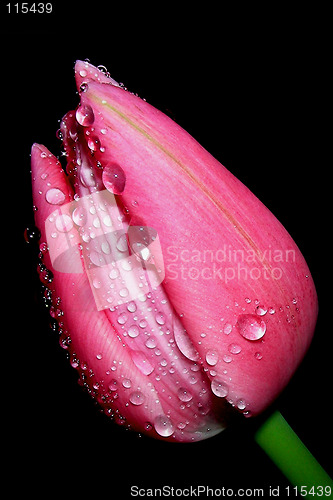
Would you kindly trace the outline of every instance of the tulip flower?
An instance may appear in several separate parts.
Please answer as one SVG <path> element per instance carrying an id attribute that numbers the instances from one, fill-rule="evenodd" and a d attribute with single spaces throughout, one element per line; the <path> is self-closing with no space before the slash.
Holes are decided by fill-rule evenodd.
<path id="1" fill-rule="evenodd" d="M 39 268 L 40 276 L 52 300 L 51 314 L 58 319 L 61 345 L 69 351 L 72 365 L 78 369 L 81 381 L 103 408 L 116 422 L 153 437 L 170 441 L 188 442 L 201 440 L 219 433 L 234 418 L 256 416 L 268 407 L 288 383 L 310 345 L 317 317 L 317 301 L 315 287 L 305 260 L 292 238 L 276 218 L 251 192 L 174 121 L 88 63 L 79 61 L 75 65 L 75 77 L 80 96 L 78 107 L 64 116 L 60 129 L 67 160 L 66 172 L 55 157 L 42 145 L 34 144 L 32 150 L 32 171 L 36 226 L 40 229 L 42 262 Z"/>

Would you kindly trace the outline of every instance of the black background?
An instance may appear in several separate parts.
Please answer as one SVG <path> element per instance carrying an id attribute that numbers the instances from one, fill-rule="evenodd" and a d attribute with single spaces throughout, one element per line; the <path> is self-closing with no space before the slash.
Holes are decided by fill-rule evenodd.
<path id="1" fill-rule="evenodd" d="M 2 390 L 8 424 L 2 429 L 10 444 L 6 453 L 9 470 L 19 478 L 12 483 L 13 491 L 22 489 L 27 493 L 44 493 L 46 498 L 56 490 L 86 498 L 90 494 L 114 499 L 116 488 L 125 499 L 133 485 L 149 488 L 167 485 L 178 487 L 203 484 L 212 487 L 254 488 L 284 486 L 290 484 L 254 442 L 253 433 L 272 410 L 278 408 L 306 445 L 328 471 L 333 472 L 329 455 L 332 445 L 331 304 L 331 255 L 329 235 L 331 226 L 329 159 L 324 152 L 328 141 L 328 109 L 325 13 L 279 11 L 269 12 L 220 9 L 204 12 L 200 9 L 179 12 L 175 7 L 160 7 L 144 4 L 122 7 L 95 2 L 72 12 L 57 2 L 52 15 L 8 15 L 4 3 L 2 9 L 4 26 L 1 58 L 2 72 L 2 192 L 7 208 L 3 213 L 4 268 L 3 283 L 9 304 L 3 306 L 3 365 Z M 49 317 L 39 299 L 39 282 L 35 271 L 36 253 L 23 239 L 24 228 L 33 222 L 30 180 L 30 149 L 33 142 L 44 143 L 58 157 L 62 145 L 55 135 L 61 117 L 78 103 L 73 68 L 76 59 L 87 59 L 95 65 L 104 64 L 115 79 L 172 117 L 254 192 L 274 213 L 291 234 L 308 262 L 319 296 L 320 312 L 314 340 L 304 361 L 287 388 L 265 415 L 228 430 L 209 440 L 193 444 L 171 444 L 156 441 L 127 432 L 110 422 L 77 384 L 77 378 L 49 325 Z"/>

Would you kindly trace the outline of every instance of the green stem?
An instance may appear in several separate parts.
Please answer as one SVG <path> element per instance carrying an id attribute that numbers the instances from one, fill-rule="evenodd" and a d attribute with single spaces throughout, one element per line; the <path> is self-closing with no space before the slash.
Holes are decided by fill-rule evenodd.
<path id="1" fill-rule="evenodd" d="M 324 470 L 291 428 L 283 417 L 280 412 L 276 411 L 266 421 L 255 434 L 255 440 L 294 486 L 299 487 L 304 486 L 304 491 L 308 491 L 313 487 L 313 491 L 319 491 L 321 487 L 325 488 L 331 486 L 333 492 L 333 481 Z"/>

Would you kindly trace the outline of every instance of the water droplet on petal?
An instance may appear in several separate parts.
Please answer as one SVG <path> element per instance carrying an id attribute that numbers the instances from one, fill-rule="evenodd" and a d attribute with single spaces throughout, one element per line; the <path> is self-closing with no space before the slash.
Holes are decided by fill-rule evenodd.
<path id="1" fill-rule="evenodd" d="M 135 391 L 130 394 L 129 399 L 132 404 L 138 406 L 143 404 L 145 400 L 145 397 L 143 393 L 139 391 Z"/>
<path id="2" fill-rule="evenodd" d="M 241 351 L 241 347 L 239 345 L 235 344 L 230 344 L 228 348 L 229 352 L 233 354 L 239 354 Z"/>
<path id="3" fill-rule="evenodd" d="M 244 400 L 240 399 L 236 402 L 237 409 L 238 408 L 240 410 L 244 410 L 246 408 L 246 404 Z"/>
<path id="4" fill-rule="evenodd" d="M 210 366 L 214 366 L 217 364 L 218 360 L 218 355 L 216 351 L 210 350 L 212 351 L 207 351 L 206 356 L 206 361 Z"/>
<path id="5" fill-rule="evenodd" d="M 116 391 L 118 387 L 117 381 L 114 379 L 112 379 L 109 385 L 110 392 L 111 391 Z"/>
<path id="6" fill-rule="evenodd" d="M 116 163 L 110 163 L 105 165 L 103 169 L 102 178 L 103 183 L 106 189 L 110 192 L 114 194 L 119 195 L 123 192 L 125 187 L 126 177 L 124 170 Z"/>
<path id="7" fill-rule="evenodd" d="M 156 340 L 152 337 L 151 337 L 146 341 L 145 345 L 147 345 L 145 346 L 151 349 L 156 347 Z"/>
<path id="8" fill-rule="evenodd" d="M 199 356 L 186 331 L 180 328 L 176 328 L 174 332 L 174 335 L 175 341 L 179 349 L 182 353 L 184 356 L 193 361 L 197 360 Z"/>
<path id="9" fill-rule="evenodd" d="M 160 415 L 155 418 L 154 422 L 154 426 L 156 431 L 159 435 L 163 437 L 167 437 L 171 436 L 174 432 L 174 428 L 169 418 L 165 415 Z"/>
<path id="10" fill-rule="evenodd" d="M 220 381 L 216 379 L 214 379 L 211 384 L 211 389 L 214 394 L 218 397 L 226 397 L 228 394 L 228 387 L 225 383 Z"/>
<path id="11" fill-rule="evenodd" d="M 72 218 L 74 223 L 79 226 L 84 226 L 87 220 L 87 213 L 85 208 L 80 206 L 76 208 L 75 208 L 73 212 L 72 213 Z"/>
<path id="12" fill-rule="evenodd" d="M 177 393 L 180 400 L 184 402 L 188 402 L 192 400 L 193 396 L 192 395 L 186 388 L 182 387 L 178 389 Z"/>
<path id="13" fill-rule="evenodd" d="M 77 108 L 76 113 L 76 119 L 79 124 L 84 127 L 90 126 L 93 124 L 94 120 L 94 115 L 93 110 L 90 105 L 81 105 Z"/>
<path id="14" fill-rule="evenodd" d="M 71 230 L 73 226 L 73 224 L 72 220 L 70 216 L 66 214 L 61 214 L 56 218 L 55 225 L 58 231 L 63 232 L 67 232 Z"/>
<path id="15" fill-rule="evenodd" d="M 249 314 L 239 315 L 236 326 L 240 334 L 246 339 L 251 341 L 255 341 L 261 339 L 264 335 L 266 331 L 266 326 L 265 322 L 256 315 Z"/>
<path id="16" fill-rule="evenodd" d="M 149 361 L 144 354 L 140 351 L 131 351 L 131 356 L 134 363 L 137 367 L 144 375 L 148 375 L 152 373 L 154 371 L 154 367 Z"/>
<path id="17" fill-rule="evenodd" d="M 123 387 L 126 388 L 130 388 L 132 384 L 131 385 L 131 380 L 126 378 L 122 381 L 122 383 Z"/>
<path id="18" fill-rule="evenodd" d="M 267 312 L 267 308 L 264 306 L 260 306 L 259 304 L 256 308 L 256 313 L 258 316 L 262 316 L 266 314 Z"/>
<path id="19" fill-rule="evenodd" d="M 56 188 L 51 188 L 46 192 L 45 197 L 46 201 L 50 204 L 55 205 L 62 205 L 65 201 L 66 197 L 65 195 L 60 189 Z"/>
<path id="20" fill-rule="evenodd" d="M 136 325 L 132 325 L 128 330 L 128 336 L 132 338 L 136 338 L 139 334 L 140 333 L 139 329 Z"/>
<path id="21" fill-rule="evenodd" d="M 231 333 L 232 329 L 232 325 L 228 323 L 227 322 L 224 326 L 223 331 L 226 335 L 229 335 Z"/>
<path id="22" fill-rule="evenodd" d="M 160 325 L 164 325 L 165 323 L 165 317 L 163 313 L 162 312 L 158 312 L 155 317 L 156 322 Z"/>

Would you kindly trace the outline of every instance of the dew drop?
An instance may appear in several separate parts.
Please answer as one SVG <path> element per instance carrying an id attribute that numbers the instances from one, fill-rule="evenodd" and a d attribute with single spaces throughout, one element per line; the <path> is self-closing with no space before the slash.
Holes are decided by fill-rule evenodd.
<path id="1" fill-rule="evenodd" d="M 62 205 L 65 201 L 66 197 L 65 195 L 60 189 L 56 188 L 51 188 L 46 192 L 45 197 L 46 201 L 50 204 L 55 205 Z"/>
<path id="2" fill-rule="evenodd" d="M 124 234 L 120 236 L 116 244 L 116 248 L 121 252 L 127 252 L 128 250 L 128 245 L 127 241 L 126 234 Z"/>
<path id="3" fill-rule="evenodd" d="M 145 375 L 150 375 L 154 370 L 154 368 L 144 354 L 140 351 L 132 351 L 131 354 L 132 359 L 134 363 L 141 372 Z"/>
<path id="4" fill-rule="evenodd" d="M 246 339 L 251 341 L 255 341 L 261 339 L 264 335 L 266 331 L 266 326 L 265 322 L 256 315 L 249 314 L 239 315 L 236 326 L 240 334 Z"/>
<path id="5" fill-rule="evenodd" d="M 117 322 L 122 325 L 126 323 L 127 319 L 128 319 L 126 313 L 123 313 L 118 316 Z"/>
<path id="6" fill-rule="evenodd" d="M 239 345 L 232 343 L 234 344 L 230 344 L 228 348 L 229 352 L 233 354 L 239 354 L 241 351 L 241 347 Z"/>
<path id="7" fill-rule="evenodd" d="M 228 394 L 228 387 L 225 383 L 220 381 L 216 379 L 214 379 L 211 384 L 211 389 L 214 394 L 218 397 L 220 397 L 222 398 L 227 396 Z"/>
<path id="8" fill-rule="evenodd" d="M 169 418 L 165 415 L 161 414 L 156 417 L 154 421 L 154 427 L 156 431 L 159 435 L 163 437 L 167 437 L 171 436 L 174 432 L 174 428 Z"/>
<path id="9" fill-rule="evenodd" d="M 73 226 L 73 224 L 72 220 L 70 216 L 66 214 L 61 214 L 56 218 L 55 225 L 56 229 L 60 232 L 67 232 L 71 230 Z"/>
<path id="10" fill-rule="evenodd" d="M 145 397 L 143 393 L 139 391 L 135 391 L 130 394 L 129 399 L 132 404 L 138 406 L 143 404 L 145 400 Z"/>
<path id="11" fill-rule="evenodd" d="M 151 337 L 145 342 L 146 348 L 147 346 L 150 350 L 151 349 L 156 347 L 156 340 L 152 337 Z"/>
<path id="12" fill-rule="evenodd" d="M 232 325 L 228 323 L 227 322 L 224 326 L 223 330 L 224 334 L 229 335 L 231 333 L 232 329 Z"/>
<path id="13" fill-rule="evenodd" d="M 244 400 L 240 399 L 236 402 L 237 409 L 238 408 L 240 410 L 244 410 L 246 408 L 246 404 Z"/>
<path id="14" fill-rule="evenodd" d="M 263 356 L 262 355 L 260 352 L 256 352 L 255 354 L 255 358 L 258 360 L 261 360 Z"/>
<path id="15" fill-rule="evenodd" d="M 137 307 L 134 301 L 130 302 L 127 306 L 128 311 L 134 313 L 137 309 Z"/>
<path id="16" fill-rule="evenodd" d="M 188 402 L 192 400 L 193 396 L 192 395 L 186 388 L 182 387 L 178 389 L 177 393 L 180 400 L 184 402 Z"/>
<path id="17" fill-rule="evenodd" d="M 175 341 L 179 349 L 184 356 L 193 361 L 197 360 L 199 356 L 186 331 L 180 328 L 178 329 L 179 328 L 175 329 L 174 334 Z"/>
<path id="18" fill-rule="evenodd" d="M 29 226 L 31 227 L 27 227 L 24 232 L 24 238 L 26 242 L 26 243 L 30 244 L 31 243 L 38 242 L 41 236 L 41 234 L 38 228 L 34 226 Z"/>
<path id="19" fill-rule="evenodd" d="M 214 366 L 217 364 L 218 360 L 218 355 L 216 351 L 210 350 L 211 351 L 207 351 L 206 356 L 206 361 L 210 366 Z"/>
<path id="20" fill-rule="evenodd" d="M 164 325 L 165 323 L 165 317 L 163 313 L 162 312 L 158 312 L 155 317 L 156 322 L 160 325 Z"/>
<path id="21" fill-rule="evenodd" d="M 128 336 L 132 338 L 136 338 L 139 334 L 140 333 L 139 329 L 136 325 L 132 325 L 128 330 Z"/>
<path id="22" fill-rule="evenodd" d="M 84 127 L 90 126 L 93 124 L 94 120 L 94 115 L 93 110 L 90 105 L 82 105 L 82 104 L 77 108 L 76 113 L 76 119 L 79 124 Z"/>
<path id="23" fill-rule="evenodd" d="M 105 165 L 103 169 L 102 178 L 103 183 L 106 189 L 110 192 L 114 194 L 119 195 L 124 191 L 126 179 L 125 172 L 118 164 L 113 162 Z"/>
<path id="24" fill-rule="evenodd" d="M 114 392 L 115 391 L 117 390 L 118 386 L 117 381 L 114 379 L 112 379 L 108 387 L 109 387 L 110 391 Z"/>
<path id="25" fill-rule="evenodd" d="M 76 207 L 72 213 L 72 219 L 75 224 L 80 227 L 85 225 L 87 220 L 87 213 L 85 208 L 83 207 Z"/>
<path id="26" fill-rule="evenodd" d="M 123 387 L 126 388 L 130 388 L 132 384 L 131 385 L 131 380 L 126 378 L 122 381 L 122 383 Z"/>
<path id="27" fill-rule="evenodd" d="M 263 306 L 258 305 L 256 308 L 256 311 L 255 311 L 258 316 L 264 316 L 267 312 L 267 308 Z"/>

